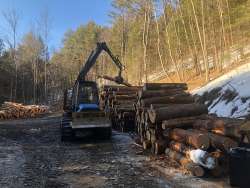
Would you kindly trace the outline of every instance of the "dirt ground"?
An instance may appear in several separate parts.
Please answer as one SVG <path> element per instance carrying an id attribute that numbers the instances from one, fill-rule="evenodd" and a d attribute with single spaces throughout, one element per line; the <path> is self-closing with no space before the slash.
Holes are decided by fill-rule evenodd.
<path id="1" fill-rule="evenodd" d="M 129 134 L 125 133 L 121 133 L 113 131 L 111 140 L 107 141 L 102 141 L 88 138 L 71 142 L 60 142 L 60 117 L 59 115 L 35 119 L 4 121 L 0 122 L 0 188 L 21 188 L 25 187 L 40 188 L 84 188 L 97 187 L 110 188 L 114 187 L 125 188 L 170 188 L 174 187 L 193 188 L 205 188 L 210 187 L 221 188 L 230 187 L 227 178 L 216 179 L 206 178 L 196 178 L 172 165 L 172 163 L 163 157 L 153 157 L 141 152 L 140 147 L 135 145 Z"/>
<path id="2" fill-rule="evenodd" d="M 82 140 L 75 142 L 70 142 L 62 143 L 60 140 L 60 132 L 59 127 L 60 117 L 57 116 L 53 117 L 48 117 L 30 120 L 17 120 L 0 122 L 0 188 L 18 188 L 27 187 L 38 188 L 42 187 L 51 188 L 59 188 L 68 187 L 72 188 L 89 187 L 141 187 L 145 188 L 170 187 L 176 187 L 170 183 L 156 170 L 149 165 L 144 155 L 139 155 L 137 149 L 129 135 L 124 133 L 113 132 L 112 140 L 108 141 Z"/>

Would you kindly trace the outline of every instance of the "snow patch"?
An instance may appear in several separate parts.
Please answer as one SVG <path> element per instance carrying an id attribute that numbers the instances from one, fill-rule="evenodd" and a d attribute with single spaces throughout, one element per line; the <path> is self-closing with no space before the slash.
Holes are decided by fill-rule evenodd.
<path id="1" fill-rule="evenodd" d="M 210 113 L 214 113 L 222 117 L 244 118 L 250 114 L 250 62 L 237 68 L 212 81 L 206 85 L 193 91 L 192 94 L 201 96 L 206 101 L 201 101 L 208 106 L 208 108 Z M 213 92 L 216 88 L 221 88 L 219 91 Z M 216 94 L 215 98 L 212 96 Z"/>
<path id="2" fill-rule="evenodd" d="M 206 168 L 211 169 L 215 168 L 215 159 L 209 156 L 209 154 L 205 151 L 198 149 L 194 150 L 192 150 L 189 152 L 190 158 L 193 162 L 202 166 Z"/>

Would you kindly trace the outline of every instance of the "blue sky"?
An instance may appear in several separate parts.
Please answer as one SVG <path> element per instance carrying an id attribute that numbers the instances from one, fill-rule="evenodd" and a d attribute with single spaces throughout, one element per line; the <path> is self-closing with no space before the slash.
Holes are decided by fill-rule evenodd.
<path id="1" fill-rule="evenodd" d="M 85 24 L 89 21 L 94 21 L 98 24 L 103 25 L 109 25 L 110 21 L 108 14 L 111 9 L 111 0 L 0 0 L 0 37 L 5 38 L 8 33 L 6 23 L 1 12 L 15 8 L 20 16 L 18 32 L 18 39 L 20 40 L 23 34 L 27 32 L 32 29 L 37 22 L 41 14 L 47 9 L 49 13 L 52 27 L 51 27 L 49 43 L 50 45 L 50 49 L 55 48 L 59 48 L 65 32 L 69 29 L 76 29 L 80 24 Z"/>

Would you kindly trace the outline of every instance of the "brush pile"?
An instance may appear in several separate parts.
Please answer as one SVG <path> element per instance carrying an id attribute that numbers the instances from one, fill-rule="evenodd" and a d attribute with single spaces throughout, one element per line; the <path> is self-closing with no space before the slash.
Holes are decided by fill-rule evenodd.
<path id="1" fill-rule="evenodd" d="M 136 129 L 144 149 L 149 150 L 154 154 L 165 154 L 171 159 L 177 162 L 184 168 L 191 172 L 194 175 L 200 177 L 208 172 L 214 176 L 220 176 L 228 172 L 228 153 L 230 148 L 237 147 L 241 138 L 240 129 L 243 122 L 242 120 L 238 120 L 226 118 L 219 118 L 212 115 L 208 115 L 208 111 L 206 106 L 202 104 L 197 104 L 192 96 L 186 92 L 188 86 L 184 83 L 166 83 L 162 84 L 158 83 L 146 83 L 138 92 L 138 99 L 135 105 L 136 116 Z"/>
<path id="2" fill-rule="evenodd" d="M 0 120 L 11 119 L 28 118 L 32 118 L 40 116 L 43 114 L 48 113 L 49 108 L 47 106 L 33 105 L 24 105 L 19 103 L 9 102 L 3 102 L 5 103 L 1 106 L 0 115 Z"/>
<path id="3" fill-rule="evenodd" d="M 123 132 L 126 131 L 134 131 L 135 125 L 135 113 L 134 108 L 133 106 L 137 99 L 137 93 L 140 88 L 141 87 L 135 86 L 129 87 L 121 86 L 117 86 L 107 85 L 105 86 L 104 86 L 101 93 L 101 97 L 100 106 L 104 109 L 106 113 L 109 117 L 112 123 L 112 127 L 117 130 L 119 130 Z"/>

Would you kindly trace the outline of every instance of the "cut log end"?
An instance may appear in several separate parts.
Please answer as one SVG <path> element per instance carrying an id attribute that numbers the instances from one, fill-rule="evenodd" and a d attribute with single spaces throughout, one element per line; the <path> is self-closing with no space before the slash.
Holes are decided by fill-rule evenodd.
<path id="1" fill-rule="evenodd" d="M 196 148 L 201 148 L 199 149 L 207 150 L 208 149 L 210 145 L 210 141 L 209 137 L 205 136 L 207 135 L 202 135 L 202 134 L 198 136 L 196 142 L 195 141 Z"/>
<path id="2" fill-rule="evenodd" d="M 204 169 L 200 166 L 193 163 L 190 163 L 186 165 L 186 169 L 190 171 L 192 174 L 193 175 L 197 177 L 202 177 L 206 174 L 205 173 Z"/>

